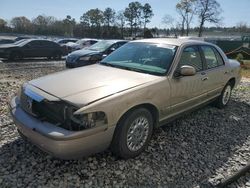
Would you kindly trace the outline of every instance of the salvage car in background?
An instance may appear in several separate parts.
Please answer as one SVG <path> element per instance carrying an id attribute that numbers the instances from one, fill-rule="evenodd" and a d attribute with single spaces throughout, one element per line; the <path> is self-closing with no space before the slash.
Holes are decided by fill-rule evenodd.
<path id="1" fill-rule="evenodd" d="M 102 40 L 104 41 L 100 41 L 97 43 L 88 48 L 80 50 L 73 52 L 67 56 L 66 61 L 66 67 L 70 68 L 83 66 L 93 64 L 100 61 L 104 57 L 106 56 L 120 47 L 126 43 L 128 42 L 124 40 Z"/>
<path id="2" fill-rule="evenodd" d="M 14 60 L 19 59 L 31 57 L 47 57 L 49 60 L 50 58 L 57 59 L 61 59 L 61 56 L 65 53 L 61 47 L 56 43 L 52 41 L 40 39 L 23 39 L 21 40 L 16 42 L 12 44 L 6 44 L 0 45 L 0 57 L 2 58 L 6 58 L 10 60 Z"/>
<path id="3" fill-rule="evenodd" d="M 69 42 L 65 44 L 66 50 L 67 48 L 68 53 L 81 49 L 88 47 L 89 47 L 99 41 L 96 39 L 81 39 L 75 42 Z"/>
<path id="4" fill-rule="evenodd" d="M 210 102 L 214 102 L 218 107 L 223 108 L 228 104 L 232 89 L 237 86 L 241 78 L 240 73 L 240 65 L 237 61 L 228 59 L 219 47 L 212 44 L 200 41 L 173 39 L 150 39 L 129 42 L 105 58 L 101 63 L 65 71 L 50 75 L 30 81 L 22 86 L 17 96 L 10 101 L 10 110 L 19 133 L 45 151 L 55 156 L 66 159 L 79 157 L 102 151 L 110 147 L 114 154 L 124 158 L 135 157 L 143 151 L 149 142 L 154 128 L 162 125 L 183 113 Z"/>
<path id="5" fill-rule="evenodd" d="M 73 43 L 77 42 L 78 39 L 77 39 L 71 38 L 73 39 L 59 39 L 54 42 L 56 42 L 60 45 L 65 45 L 66 43 L 73 42 Z"/>

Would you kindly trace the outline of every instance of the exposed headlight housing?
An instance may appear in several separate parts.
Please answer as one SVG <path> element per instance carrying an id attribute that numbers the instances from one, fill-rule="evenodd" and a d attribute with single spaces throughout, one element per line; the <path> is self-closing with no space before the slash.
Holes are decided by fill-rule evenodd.
<path id="1" fill-rule="evenodd" d="M 91 57 L 89 56 L 82 56 L 84 57 L 80 57 L 79 60 L 84 61 L 89 61 Z"/>
<path id="2" fill-rule="evenodd" d="M 80 130 L 91 128 L 99 126 L 106 124 L 107 124 L 107 120 L 106 116 L 104 112 L 91 112 L 93 113 L 81 114 L 76 114 L 71 117 L 72 122 L 77 124 L 78 125 Z"/>
<path id="3" fill-rule="evenodd" d="M 108 121 L 105 113 L 101 111 L 86 113 L 80 114 L 75 112 L 79 111 L 78 107 L 74 106 L 63 101 L 49 101 L 45 99 L 41 101 L 32 100 L 32 109 L 29 109 L 33 116 L 34 114 L 36 118 L 37 118 L 42 121 L 46 121 L 67 130 L 74 131 L 80 131 L 93 128 L 93 127 L 97 127 L 107 125 Z M 26 84 L 24 84 L 18 91 L 16 95 L 17 95 L 21 102 L 20 104 L 23 104 L 22 103 L 26 105 L 27 102 L 23 92 L 26 86 Z"/>

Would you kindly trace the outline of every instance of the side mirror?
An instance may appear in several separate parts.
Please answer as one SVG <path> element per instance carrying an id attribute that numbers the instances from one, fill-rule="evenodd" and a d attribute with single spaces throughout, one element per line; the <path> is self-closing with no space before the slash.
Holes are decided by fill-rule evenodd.
<path id="1" fill-rule="evenodd" d="M 106 56 L 107 58 L 107 54 L 103 54 L 102 57 L 103 60 Z"/>
<path id="2" fill-rule="evenodd" d="M 192 76 L 196 74 L 196 71 L 194 67 L 187 65 L 185 65 L 181 67 L 180 70 L 180 75 L 185 76 Z"/>

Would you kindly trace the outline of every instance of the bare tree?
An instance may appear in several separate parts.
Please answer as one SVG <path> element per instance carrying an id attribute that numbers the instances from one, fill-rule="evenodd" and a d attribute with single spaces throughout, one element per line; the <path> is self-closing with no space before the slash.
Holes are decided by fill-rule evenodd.
<path id="1" fill-rule="evenodd" d="M 241 33 L 246 33 L 248 29 L 247 23 L 245 22 L 240 22 L 236 24 L 236 29 Z"/>
<path id="2" fill-rule="evenodd" d="M 178 4 L 176 6 L 176 10 L 179 15 L 180 15 L 181 21 L 181 25 L 180 23 L 181 27 L 181 36 L 183 36 L 185 31 L 185 15 L 182 9 L 180 9 Z"/>
<path id="3" fill-rule="evenodd" d="M 197 0 L 181 0 L 178 4 L 177 2 L 176 9 L 177 11 L 181 17 L 182 21 L 181 22 L 182 29 L 181 27 L 181 35 L 184 35 L 185 25 L 186 27 L 186 33 L 187 37 L 189 35 L 190 25 L 192 21 L 195 11 L 195 4 Z"/>
<path id="4" fill-rule="evenodd" d="M 31 23 L 29 19 L 23 16 L 19 17 L 16 17 L 12 18 L 11 22 L 10 22 L 12 26 L 13 27 L 15 32 L 21 32 L 25 33 L 29 31 L 31 27 Z"/>
<path id="5" fill-rule="evenodd" d="M 168 28 L 173 29 L 175 37 L 176 36 L 177 37 L 176 25 L 174 24 L 176 24 L 174 18 L 170 15 L 166 14 L 162 19 L 162 23 L 168 27 Z"/>
<path id="6" fill-rule="evenodd" d="M 221 14 L 222 10 L 219 3 L 218 4 L 217 0 L 198 0 L 197 3 L 197 10 L 196 12 L 198 16 L 199 22 L 199 32 L 198 36 L 201 37 L 203 33 L 204 28 L 204 24 L 207 22 L 217 24 L 223 19 L 220 16 L 220 12 Z"/>

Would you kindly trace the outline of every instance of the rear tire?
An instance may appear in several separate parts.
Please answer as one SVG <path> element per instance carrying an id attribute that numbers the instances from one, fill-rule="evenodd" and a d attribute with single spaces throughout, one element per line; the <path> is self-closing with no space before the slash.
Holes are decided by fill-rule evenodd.
<path id="1" fill-rule="evenodd" d="M 147 146 L 149 142 L 152 135 L 153 129 L 153 119 L 152 115 L 147 109 L 143 108 L 139 108 L 127 113 L 121 120 L 118 124 L 116 128 L 114 136 L 112 141 L 111 148 L 112 152 L 117 156 L 125 159 L 130 158 L 132 158 L 138 156 Z"/>
<path id="2" fill-rule="evenodd" d="M 230 100 L 231 95 L 232 91 L 232 85 L 229 81 L 229 83 L 227 83 L 225 87 L 223 89 L 220 96 L 219 96 L 215 102 L 215 105 L 219 108 L 221 109 L 225 107 L 226 105 L 227 107 L 227 105 Z"/>

